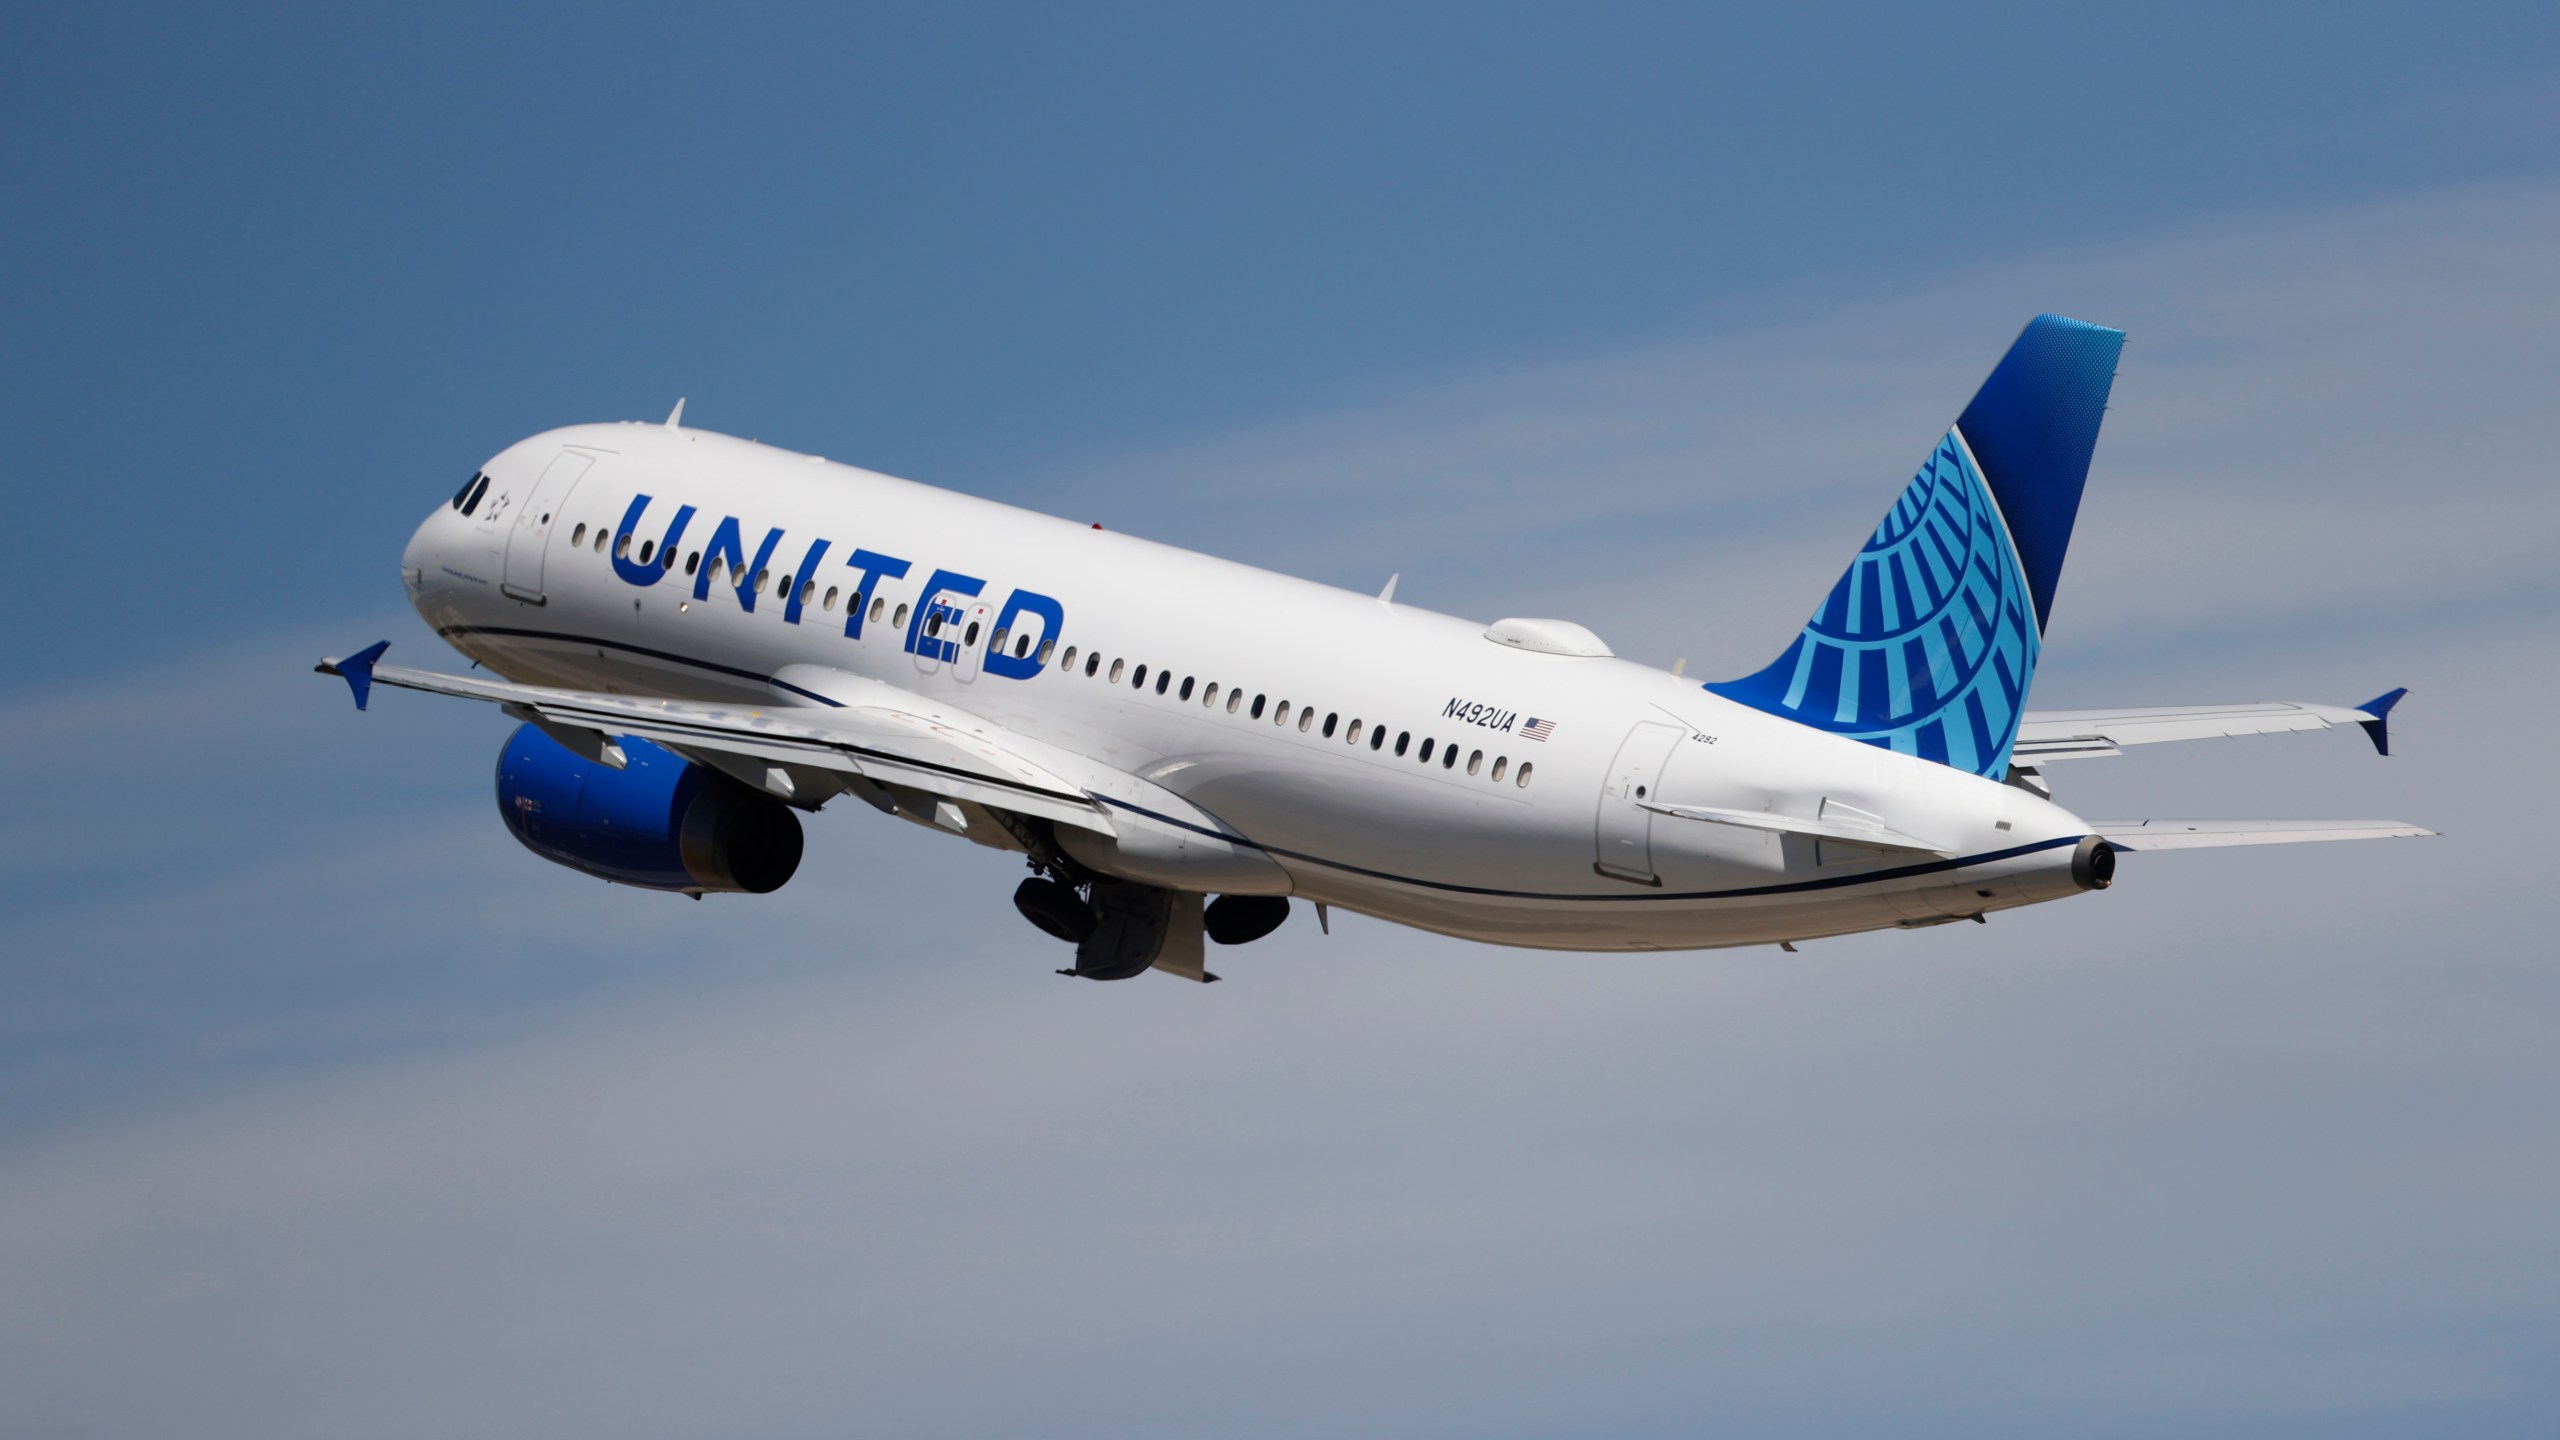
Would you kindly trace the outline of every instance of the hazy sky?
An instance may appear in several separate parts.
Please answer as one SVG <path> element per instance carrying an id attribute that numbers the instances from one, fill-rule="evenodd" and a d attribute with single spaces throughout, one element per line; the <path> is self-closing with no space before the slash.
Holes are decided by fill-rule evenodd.
<path id="1" fill-rule="evenodd" d="M 2560 801 L 2546 718 L 2559 706 L 2560 22 L 2548 8 L 2001 8 L 1022 8 L 9 10 L 0 33 L 0 479 L 17 529 L 0 752 L 0 1434 L 699 1436 L 2512 1435 L 2560 1429 L 2560 915 L 2542 821 Z M 309 661 L 388 635 L 409 664 L 450 658 L 401 607 L 395 563 L 409 530 L 490 452 L 545 426 L 688 410 L 689 421 L 1295 571 L 1465 615 L 1568 615 L 1638 659 L 1734 675 L 1776 653 L 2028 315 L 2050 309 L 2131 332 L 2037 683 L 2044 706 L 2410 694 L 2385 761 L 2353 734 L 2226 742 L 2057 769 L 2058 797 L 2086 815 L 2374 816 L 2435 825 L 2441 840 L 2127 858 L 2114 891 L 1968 925 L 1767 950 L 1607 959 L 1474 947 L 1338 915 L 1219 957 L 1225 985 L 1075 983 L 1005 901 L 1019 866 L 860 811 L 826 813 L 788 890 L 694 903 L 591 882 L 515 847 L 488 799 L 501 717 L 405 694 L 359 717 Z"/>

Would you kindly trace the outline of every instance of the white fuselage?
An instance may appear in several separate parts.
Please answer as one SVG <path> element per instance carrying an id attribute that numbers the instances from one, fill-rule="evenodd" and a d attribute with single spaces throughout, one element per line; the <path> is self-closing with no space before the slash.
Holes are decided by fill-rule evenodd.
<path id="1" fill-rule="evenodd" d="M 488 462 L 489 493 L 470 517 L 441 506 L 410 541 L 403 572 L 415 608 L 453 646 L 502 676 L 529 684 L 779 706 L 823 703 L 823 675 L 864 676 L 1154 783 L 1202 810 L 1267 858 L 1273 889 L 1419 927 L 1497 943 L 1588 950 L 1673 949 L 1760 943 L 1967 916 L 2076 893 L 2069 860 L 2087 825 L 2037 794 L 1816 730 L 1733 703 L 1666 672 L 1611 657 L 1539 653 L 1488 639 L 1484 625 L 709 432 L 628 423 L 569 427 L 526 440 Z M 1809 819 L 1846 813 L 1925 840 L 1944 856 L 1883 850 L 1646 810 L 1645 802 Z M 723 521 L 733 519 L 749 569 L 772 572 L 748 610 L 727 561 L 707 584 L 705 555 Z M 919 610 L 940 573 L 952 619 L 934 627 Z M 657 549 L 686 506 L 694 508 L 666 567 Z M 1017 591 L 1034 597 L 1015 608 L 1003 653 L 992 648 Z M 1249 888 L 1204 874 L 1202 891 Z"/>

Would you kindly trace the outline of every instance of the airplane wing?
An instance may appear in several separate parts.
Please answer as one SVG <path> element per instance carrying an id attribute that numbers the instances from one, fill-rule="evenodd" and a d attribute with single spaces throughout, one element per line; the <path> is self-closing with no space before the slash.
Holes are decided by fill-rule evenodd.
<path id="1" fill-rule="evenodd" d="M 2202 848 L 2358 839 L 2426 837 L 2438 833 L 2413 825 L 2390 821 L 2138 820 L 2089 822 L 2094 832 L 2120 849 L 2132 851 Z"/>
<path id="2" fill-rule="evenodd" d="M 2363 728 L 2380 754 L 2388 755 L 2387 716 L 2407 691 L 2400 687 L 2354 708 L 2297 702 L 2262 702 L 2215 706 L 2175 706 L 2102 711 L 2029 711 L 2023 716 L 2012 752 L 2013 764 L 2033 766 L 2068 759 L 2114 756 L 2126 746 L 2207 738 L 2320 730 L 2351 723 Z"/>
<path id="3" fill-rule="evenodd" d="M 779 799 L 810 808 L 854 787 L 846 776 L 1043 818 L 1110 836 L 1118 834 L 1103 808 L 1088 791 L 990 738 L 984 724 L 967 729 L 899 707 L 901 696 L 930 709 L 923 699 L 881 684 L 862 703 L 806 708 L 656 699 L 541 687 L 377 664 L 388 644 L 378 644 L 347 658 L 322 660 L 317 670 L 346 678 L 361 710 L 375 684 L 495 703 L 591 761 L 619 768 L 624 760 L 615 737 L 636 736 L 716 768 Z"/>

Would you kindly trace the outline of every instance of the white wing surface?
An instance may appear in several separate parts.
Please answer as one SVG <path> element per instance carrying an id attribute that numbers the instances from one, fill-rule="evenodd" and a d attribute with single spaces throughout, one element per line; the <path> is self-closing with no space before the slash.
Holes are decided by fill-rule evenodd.
<path id="1" fill-rule="evenodd" d="M 828 707 L 775 707 L 644 698 L 549 688 L 377 664 L 383 646 L 342 659 L 324 660 L 318 669 L 347 678 L 361 708 L 374 684 L 495 703 L 592 761 L 619 767 L 624 759 L 614 739 L 634 735 L 709 765 L 782 799 L 810 807 L 850 788 L 846 776 L 1038 817 L 1112 836 L 1118 832 L 1090 792 L 1001 743 L 1003 733 L 979 721 L 965 728 L 930 714 L 932 702 L 885 685 L 869 685 L 861 702 Z"/>
<path id="2" fill-rule="evenodd" d="M 2398 688 L 2359 707 L 2293 702 L 2262 702 L 2207 706 L 2173 706 L 2114 710 L 2030 711 L 2023 716 L 2011 756 L 2016 765 L 2040 765 L 2057 760 L 2113 756 L 2127 746 L 2187 740 L 2321 730 L 2351 723 L 2363 727 L 2379 753 L 2388 755 L 2387 716 L 2406 691 Z"/>
<path id="3" fill-rule="evenodd" d="M 2382 821 L 2258 820 L 2136 820 L 2089 822 L 2093 831 L 2121 850 L 2140 851 L 2295 843 L 2336 840 L 2428 837 L 2437 832 L 2401 822 Z"/>

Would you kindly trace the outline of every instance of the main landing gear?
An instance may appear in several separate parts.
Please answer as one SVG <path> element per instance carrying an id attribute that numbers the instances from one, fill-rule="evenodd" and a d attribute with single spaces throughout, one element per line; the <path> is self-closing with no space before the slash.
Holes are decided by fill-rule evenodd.
<path id="1" fill-rule="evenodd" d="M 1030 862 L 1037 873 L 1017 886 L 1013 902 L 1026 919 L 1047 934 L 1076 947 L 1075 964 L 1057 973 L 1095 980 L 1126 980 L 1156 966 L 1205 983 L 1218 979 L 1201 965 L 1203 937 L 1223 945 L 1244 944 L 1269 934 L 1287 920 L 1291 904 L 1285 897 L 1226 895 L 1204 903 L 1199 895 L 1112 878 L 1093 872 L 1052 847 L 1042 847 Z"/>

